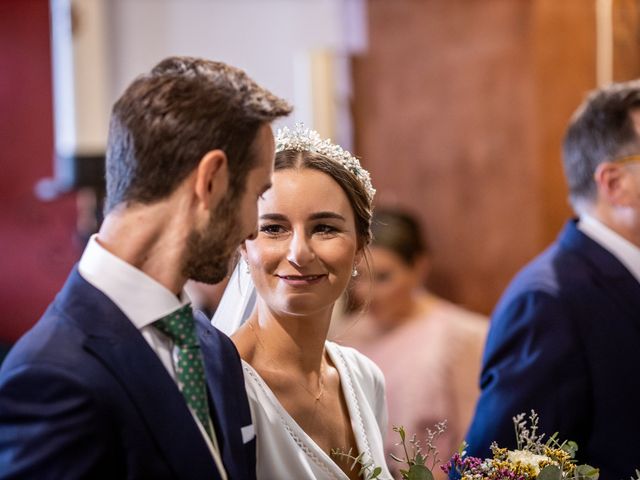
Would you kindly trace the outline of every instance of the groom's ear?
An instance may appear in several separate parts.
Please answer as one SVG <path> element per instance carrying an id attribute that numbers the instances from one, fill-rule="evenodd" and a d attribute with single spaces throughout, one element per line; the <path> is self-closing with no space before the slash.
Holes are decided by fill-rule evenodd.
<path id="1" fill-rule="evenodd" d="M 213 209 L 222 199 L 226 195 L 229 185 L 228 159 L 224 151 L 218 149 L 207 152 L 200 161 L 196 169 L 196 176 L 194 190 L 195 194 L 199 201 L 205 209 Z"/>

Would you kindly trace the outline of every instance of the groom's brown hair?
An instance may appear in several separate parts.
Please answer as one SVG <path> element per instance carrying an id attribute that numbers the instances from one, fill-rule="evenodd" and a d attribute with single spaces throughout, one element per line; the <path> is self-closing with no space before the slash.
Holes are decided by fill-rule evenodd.
<path id="1" fill-rule="evenodd" d="M 126 90 L 113 107 L 109 131 L 106 160 L 107 198 L 105 204 L 105 212 L 122 203 L 139 203 L 148 204 L 166 197 L 189 175 L 208 151 L 219 149 L 227 154 L 230 177 L 230 191 L 236 195 L 242 192 L 247 174 L 254 166 L 253 144 L 260 126 L 291 112 L 289 104 L 258 85 L 241 70 L 223 63 L 188 57 L 170 57 L 160 62 L 148 73 L 137 78 Z"/>

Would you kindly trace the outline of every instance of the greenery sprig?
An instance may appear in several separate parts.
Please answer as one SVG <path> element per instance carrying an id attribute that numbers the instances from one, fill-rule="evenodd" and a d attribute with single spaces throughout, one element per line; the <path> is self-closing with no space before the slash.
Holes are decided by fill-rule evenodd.
<path id="1" fill-rule="evenodd" d="M 400 470 L 401 478 L 405 480 L 434 480 L 433 470 L 440 462 L 437 449 L 435 445 L 437 439 L 446 429 L 446 420 L 435 425 L 433 430 L 427 429 L 424 445 L 417 439 L 415 433 L 409 440 L 403 426 L 394 426 L 393 431 L 399 434 L 400 441 L 397 445 L 403 446 L 404 458 L 391 454 L 393 460 L 403 465 Z M 382 468 L 376 465 L 362 454 L 354 456 L 351 449 L 346 453 L 339 449 L 332 449 L 331 455 L 338 458 L 342 458 L 352 462 L 350 470 L 360 467 L 359 475 L 366 480 L 375 480 L 382 474 Z"/>

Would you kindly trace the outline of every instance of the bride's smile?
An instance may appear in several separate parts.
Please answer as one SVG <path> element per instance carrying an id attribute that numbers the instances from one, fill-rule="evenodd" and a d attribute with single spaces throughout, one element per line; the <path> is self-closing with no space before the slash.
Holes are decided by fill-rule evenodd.
<path id="1" fill-rule="evenodd" d="M 327 278 L 327 274 L 311 275 L 283 275 L 279 274 L 278 277 L 288 285 L 293 287 L 304 286 L 315 284 L 322 280 Z"/>

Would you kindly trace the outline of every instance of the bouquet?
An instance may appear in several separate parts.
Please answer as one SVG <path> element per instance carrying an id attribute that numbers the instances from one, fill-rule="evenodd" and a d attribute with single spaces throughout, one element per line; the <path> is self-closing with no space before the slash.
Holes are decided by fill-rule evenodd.
<path id="1" fill-rule="evenodd" d="M 441 468 L 447 473 L 455 472 L 463 480 L 505 480 L 509 479 L 518 480 L 597 480 L 599 475 L 598 469 L 585 464 L 580 465 L 576 464 L 575 457 L 578 447 L 575 442 L 567 441 L 560 442 L 555 434 L 545 440 L 545 434 L 538 434 L 538 416 L 533 410 L 527 420 L 524 413 L 513 418 L 515 429 L 517 449 L 513 450 L 501 448 L 494 442 L 491 446 L 492 458 L 482 459 L 465 455 L 466 443 L 462 445 L 459 451 Z"/>
<path id="2" fill-rule="evenodd" d="M 575 457 L 578 447 L 576 443 L 571 441 L 560 441 L 555 434 L 545 439 L 545 434 L 538 432 L 539 417 L 533 410 L 527 419 L 523 413 L 513 418 L 517 445 L 516 450 L 509 450 L 498 446 L 495 442 L 491 445 L 492 457 L 485 459 L 467 456 L 465 451 L 467 446 L 464 442 L 457 453 L 440 468 L 451 477 L 467 480 L 597 480 L 599 476 L 598 469 L 585 464 L 577 464 Z M 408 438 L 403 427 L 394 427 L 394 431 L 398 433 L 404 454 L 404 459 L 392 455 L 393 460 L 402 464 L 400 471 L 402 480 L 433 480 L 433 471 L 440 462 L 435 444 L 436 439 L 443 433 L 446 427 L 446 422 L 441 422 L 432 430 L 428 429 L 424 445 L 413 436 Z M 353 456 L 351 452 L 345 453 L 339 450 L 333 450 L 332 455 L 347 458 L 353 462 L 352 469 L 359 465 L 361 476 L 366 480 L 378 479 L 382 469 L 364 460 L 363 455 Z M 636 476 L 630 480 L 640 480 L 640 471 L 636 470 Z"/>

